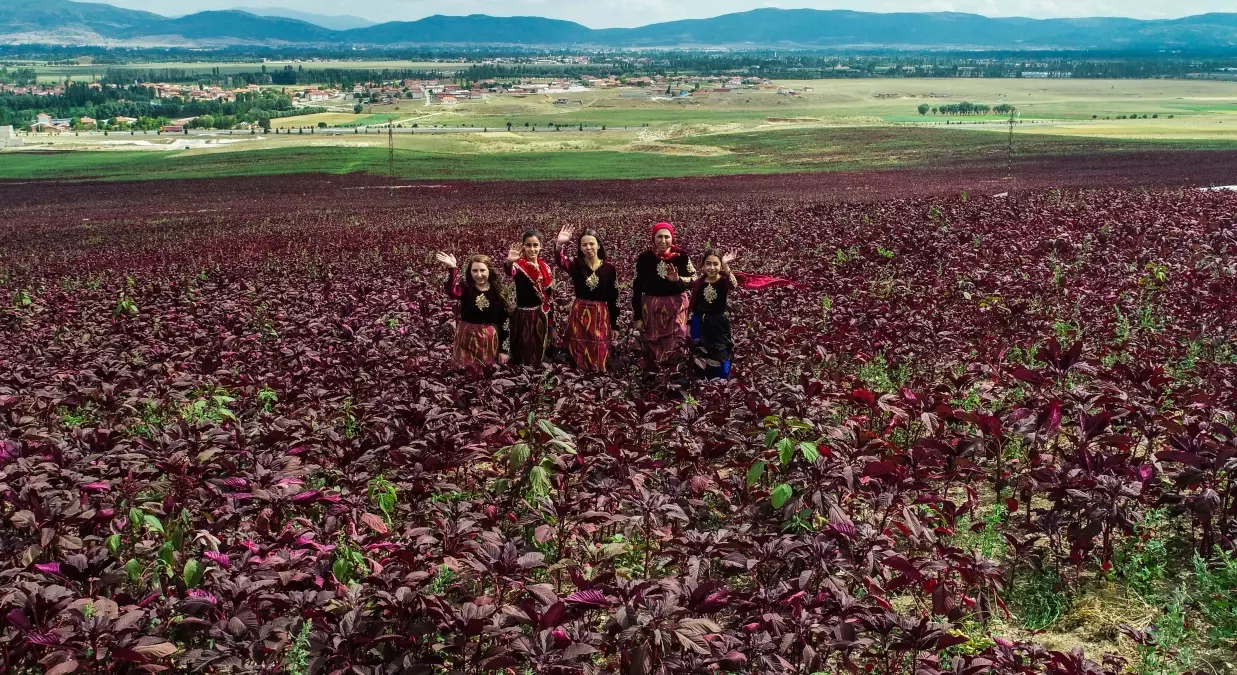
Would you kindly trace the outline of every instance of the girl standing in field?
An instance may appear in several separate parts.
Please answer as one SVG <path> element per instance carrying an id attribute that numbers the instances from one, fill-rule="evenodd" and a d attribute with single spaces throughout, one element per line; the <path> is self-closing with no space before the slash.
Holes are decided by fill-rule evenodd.
<path id="1" fill-rule="evenodd" d="M 690 305 L 691 313 L 689 334 L 693 354 L 705 377 L 729 379 L 733 341 L 730 323 L 727 314 L 727 302 L 730 293 L 738 288 L 739 282 L 736 276 L 729 268 L 729 263 L 736 257 L 730 253 L 720 256 L 713 251 L 707 251 L 702 258 L 703 275 L 693 286 Z"/>
<path id="2" fill-rule="evenodd" d="M 552 291 L 552 278 L 549 266 L 540 259 L 543 237 L 537 230 L 527 230 L 522 237 L 522 243 L 513 246 L 509 251 L 506 272 L 514 279 L 516 302 L 510 325 L 511 351 L 511 362 L 518 365 L 537 366 L 543 362 L 550 331 L 550 303 Z"/>
<path id="3" fill-rule="evenodd" d="M 446 293 L 459 301 L 459 319 L 452 354 L 452 361 L 459 369 L 507 361 L 508 344 L 507 327 L 510 314 L 498 275 L 494 273 L 490 257 L 482 255 L 472 255 L 467 262 L 467 272 L 461 279 L 455 256 L 439 251 L 434 257 L 451 271 L 445 285 Z"/>
<path id="4" fill-rule="evenodd" d="M 784 286 L 799 287 L 794 282 L 776 277 L 750 275 L 734 272 L 728 267 L 735 257 L 732 253 L 721 255 L 711 250 L 705 253 L 701 260 L 702 276 L 693 285 L 690 304 L 691 315 L 689 333 L 694 360 L 706 378 L 730 379 L 733 342 L 731 326 L 728 316 L 728 299 L 733 292 L 739 289 L 757 289 Z"/>
<path id="5" fill-rule="evenodd" d="M 696 271 L 687 254 L 674 244 L 675 229 L 673 225 L 662 222 L 651 228 L 652 248 L 637 257 L 632 300 L 636 331 L 641 334 L 646 357 L 645 368 L 652 371 L 665 362 L 686 340 L 689 299 L 688 291 L 695 280 Z"/>
<path id="6" fill-rule="evenodd" d="M 611 330 L 617 330 L 618 314 L 617 274 L 615 266 L 605 260 L 606 253 L 596 232 L 587 229 L 579 238 L 574 258 L 570 257 L 565 249 L 573 234 L 573 228 L 569 225 L 562 228 L 557 237 L 556 262 L 572 279 L 575 297 L 567 324 L 567 338 L 568 348 L 577 367 L 587 371 L 605 371 L 609 351 Z"/>

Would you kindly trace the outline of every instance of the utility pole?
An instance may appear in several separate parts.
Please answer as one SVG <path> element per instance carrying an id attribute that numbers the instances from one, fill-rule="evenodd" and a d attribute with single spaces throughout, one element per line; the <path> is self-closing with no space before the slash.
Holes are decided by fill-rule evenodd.
<path id="1" fill-rule="evenodd" d="M 1016 107 L 1012 107 L 1008 121 L 1009 128 L 1007 150 L 1007 179 L 1012 180 L 1012 161 L 1014 150 L 1013 142 L 1014 132 L 1014 128 L 1018 121 L 1018 111 Z"/>
<path id="2" fill-rule="evenodd" d="M 388 177 L 392 182 L 394 178 L 394 157 L 393 134 L 393 127 L 392 118 L 388 115 Z"/>

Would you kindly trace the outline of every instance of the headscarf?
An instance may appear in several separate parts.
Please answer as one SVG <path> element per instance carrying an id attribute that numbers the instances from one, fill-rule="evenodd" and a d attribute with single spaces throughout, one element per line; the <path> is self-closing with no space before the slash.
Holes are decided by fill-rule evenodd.
<path id="1" fill-rule="evenodd" d="M 676 233 L 673 224 L 666 222 L 661 222 L 652 227 L 650 234 L 652 245 L 652 251 L 659 259 L 667 261 L 680 254 L 681 250 L 674 243 Z M 657 251 L 655 239 L 657 234 L 661 230 L 667 230 L 671 236 L 671 246 L 663 253 Z"/>

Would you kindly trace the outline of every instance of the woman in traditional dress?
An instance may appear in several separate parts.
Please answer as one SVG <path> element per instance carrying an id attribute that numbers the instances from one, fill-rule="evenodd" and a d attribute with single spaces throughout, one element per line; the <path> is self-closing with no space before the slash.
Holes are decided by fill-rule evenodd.
<path id="1" fill-rule="evenodd" d="M 686 338 L 689 299 L 688 291 L 695 280 L 696 271 L 687 254 L 674 244 L 675 229 L 673 225 L 662 222 L 652 228 L 652 249 L 644 252 L 637 259 L 633 290 L 634 327 L 641 335 L 646 356 L 645 369 L 653 370 L 662 364 L 681 347 Z"/>
<path id="2" fill-rule="evenodd" d="M 510 324 L 511 352 L 511 364 L 534 366 L 540 365 L 543 361 L 551 328 L 550 321 L 552 279 L 550 267 L 540 259 L 543 237 L 537 230 L 529 230 L 522 235 L 521 243 L 510 248 L 505 270 L 514 280 L 516 301 Z"/>
<path id="3" fill-rule="evenodd" d="M 739 280 L 729 267 L 735 256 L 730 253 L 720 255 L 713 251 L 707 251 L 701 260 L 702 275 L 693 286 L 690 305 L 691 313 L 689 333 L 694 360 L 706 378 L 729 379 L 733 341 L 730 323 L 727 314 L 727 303 L 730 293 L 739 287 Z"/>
<path id="4" fill-rule="evenodd" d="M 617 273 L 614 265 L 606 261 L 606 253 L 596 232 L 588 229 L 579 236 L 574 257 L 569 256 L 565 246 L 571 240 L 574 230 L 571 226 L 563 226 L 557 237 L 556 262 L 572 279 L 575 297 L 567 324 L 567 347 L 577 367 L 583 370 L 605 371 L 609 351 L 611 331 L 616 330 L 618 321 L 618 302 Z"/>
<path id="5" fill-rule="evenodd" d="M 452 354 L 453 363 L 461 369 L 500 362 L 506 364 L 508 357 L 508 322 L 510 313 L 503 292 L 499 276 L 495 273 L 489 257 L 484 255 L 472 255 L 467 262 L 467 273 L 461 277 L 455 256 L 438 251 L 435 258 L 451 270 L 444 287 L 448 295 L 459 300 L 459 319 Z"/>
<path id="6" fill-rule="evenodd" d="M 733 342 L 731 326 L 727 313 L 729 296 L 740 288 L 753 290 L 778 287 L 802 287 L 796 283 L 783 278 L 738 273 L 731 270 L 729 265 L 736 257 L 733 253 L 722 254 L 709 250 L 701 259 L 702 276 L 692 285 L 689 334 L 694 362 L 706 378 L 730 379 Z"/>

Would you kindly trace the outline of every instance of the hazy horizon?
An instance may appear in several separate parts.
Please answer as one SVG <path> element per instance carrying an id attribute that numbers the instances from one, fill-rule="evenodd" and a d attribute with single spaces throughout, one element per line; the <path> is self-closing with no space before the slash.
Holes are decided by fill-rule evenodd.
<path id="1" fill-rule="evenodd" d="M 357 3 L 340 0 L 199 0 L 177 6 L 176 16 L 202 11 L 239 8 L 282 8 L 323 15 L 343 15 L 359 17 L 378 23 L 389 21 L 411 21 L 438 14 L 452 15 L 485 14 L 496 16 L 534 16 L 573 21 L 591 28 L 627 28 L 674 20 L 708 18 L 719 15 L 770 7 L 786 9 L 845 9 L 868 12 L 964 12 L 992 17 L 1065 18 L 1096 17 L 1119 17 L 1139 19 L 1170 19 L 1212 12 L 1233 11 L 1232 5 L 1214 0 L 1186 0 L 1172 4 L 1147 0 L 1116 2 L 1105 0 L 1080 0 L 1066 3 L 1055 0 L 1016 0 L 998 3 L 992 0 L 873 0 L 858 8 L 844 3 L 803 1 L 689 0 L 670 2 L 663 0 L 597 0 L 587 3 L 566 2 L 559 0 L 464 0 L 448 3 L 425 0 L 389 0 L 382 6 L 368 5 L 358 11 Z M 169 16 L 166 3 L 159 0 L 94 0 L 120 7 L 143 10 Z"/>

